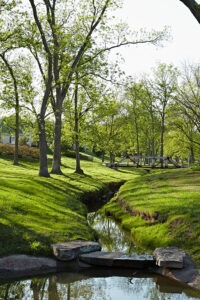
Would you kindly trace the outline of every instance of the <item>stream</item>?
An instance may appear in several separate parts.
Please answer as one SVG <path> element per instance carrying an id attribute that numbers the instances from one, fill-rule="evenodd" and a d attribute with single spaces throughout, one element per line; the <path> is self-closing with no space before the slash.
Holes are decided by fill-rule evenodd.
<path id="1" fill-rule="evenodd" d="M 200 293 L 196 291 L 161 276 L 139 272 L 134 272 L 133 270 L 96 268 L 95 267 L 90 269 L 74 272 L 57 273 L 53 275 L 48 275 L 45 277 L 40 277 L 4 283 L 0 283 L 0 300 L 9 300 L 13 299 L 26 300 L 114 300 L 175 300 L 200 299 Z M 101 215 L 97 212 L 90 212 L 88 215 L 88 222 L 98 233 L 100 242 L 103 251 L 120 251 L 131 254 L 134 253 L 141 253 L 141 249 L 135 246 L 127 232 L 123 231 L 117 223 L 111 218 Z"/>

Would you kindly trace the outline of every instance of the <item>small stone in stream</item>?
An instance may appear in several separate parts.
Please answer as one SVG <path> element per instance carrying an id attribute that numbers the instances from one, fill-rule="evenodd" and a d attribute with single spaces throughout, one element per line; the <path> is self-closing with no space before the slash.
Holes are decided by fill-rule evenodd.
<path id="1" fill-rule="evenodd" d="M 70 261 L 76 259 L 80 254 L 93 252 L 96 251 L 100 251 L 101 249 L 101 247 L 99 243 L 90 241 L 79 240 L 76 240 L 72 241 L 63 243 L 55 244 L 52 245 L 54 255 L 55 255 L 58 260 L 65 261 Z"/>

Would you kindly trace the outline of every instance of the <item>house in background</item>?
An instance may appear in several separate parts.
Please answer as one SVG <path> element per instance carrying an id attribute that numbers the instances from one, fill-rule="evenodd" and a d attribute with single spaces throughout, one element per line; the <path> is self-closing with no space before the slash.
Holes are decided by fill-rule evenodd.
<path id="1" fill-rule="evenodd" d="M 9 144 L 14 145 L 15 143 L 15 120 L 14 116 L 8 116 L 6 117 L 0 118 L 0 143 L 3 144 Z M 32 135 L 31 130 L 27 129 L 26 126 L 22 125 L 21 124 L 19 131 L 18 130 L 19 140 L 19 145 L 25 145 L 32 146 L 33 142 L 32 141 Z M 29 131 L 29 134 L 27 134 L 27 131 Z"/>
<path id="2" fill-rule="evenodd" d="M 15 136 L 11 134 L 3 132 L 0 132 L 0 143 L 5 144 L 10 144 L 14 145 L 15 143 Z M 20 143 L 20 139 L 22 143 L 21 144 L 25 144 L 29 146 L 33 145 L 32 144 L 32 140 L 31 135 L 30 133 L 29 135 L 25 137 L 21 131 L 19 133 L 19 145 Z M 22 141 L 24 137 L 24 141 L 22 142 Z"/>

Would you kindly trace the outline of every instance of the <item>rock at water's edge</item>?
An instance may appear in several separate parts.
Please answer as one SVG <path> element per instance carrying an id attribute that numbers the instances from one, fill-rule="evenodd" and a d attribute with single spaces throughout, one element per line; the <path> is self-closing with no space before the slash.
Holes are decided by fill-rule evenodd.
<path id="1" fill-rule="evenodd" d="M 160 267 L 174 268 L 178 269 L 182 269 L 184 266 L 184 259 L 185 255 L 186 255 L 184 251 L 176 247 L 167 247 L 165 248 L 156 248 L 153 254 L 155 254 L 154 255 L 156 259 L 156 265 Z"/>
<path id="2" fill-rule="evenodd" d="M 80 254 L 93 252 L 96 251 L 100 251 L 101 249 L 100 243 L 96 242 L 79 240 L 75 240 L 75 241 L 66 242 L 64 243 L 54 244 L 52 245 L 53 251 L 54 254 L 57 259 L 63 261 L 70 261 L 76 259 Z"/>

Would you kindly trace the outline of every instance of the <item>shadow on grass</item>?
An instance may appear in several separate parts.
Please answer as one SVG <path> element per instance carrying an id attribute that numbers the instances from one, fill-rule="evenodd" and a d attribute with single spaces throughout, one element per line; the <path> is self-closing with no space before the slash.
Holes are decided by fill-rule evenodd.
<path id="1" fill-rule="evenodd" d="M 17 224 L 13 223 L 9 225 L 0 224 L 0 229 L 1 233 L 0 240 L 0 254 L 1 256 L 5 256 L 15 254 L 20 254 L 24 253 L 29 254 L 33 254 L 37 255 L 45 253 L 50 255 L 51 253 L 51 248 L 50 246 L 53 241 L 50 237 L 46 237 L 46 236 L 42 234 L 38 234 L 31 230 L 28 230 L 27 227 Z M 31 248 L 31 243 L 33 246 L 33 248 Z M 35 250 L 34 247 L 34 243 L 35 245 Z"/>

